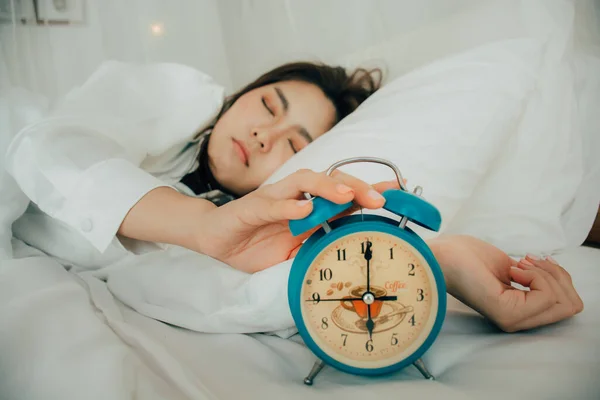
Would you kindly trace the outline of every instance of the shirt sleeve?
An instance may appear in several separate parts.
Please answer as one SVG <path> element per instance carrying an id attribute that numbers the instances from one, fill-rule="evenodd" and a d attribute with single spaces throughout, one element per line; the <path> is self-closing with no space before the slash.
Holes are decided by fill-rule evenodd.
<path id="1" fill-rule="evenodd" d="M 23 191 L 41 210 L 50 216 L 62 221 L 76 230 L 82 235 L 97 249 L 102 252 L 108 247 L 129 210 L 147 193 L 155 188 L 167 185 L 139 167 L 135 156 L 126 152 L 116 143 L 101 135 L 90 135 L 83 133 L 81 128 L 61 126 L 60 131 L 31 129 L 21 132 L 8 148 L 6 170 L 12 175 Z"/>
<path id="2" fill-rule="evenodd" d="M 135 66 L 111 63 L 93 76 L 84 86 L 73 91 L 52 115 L 22 130 L 10 144 L 6 156 L 6 168 L 26 195 L 46 214 L 65 223 L 76 230 L 102 253 L 110 245 L 128 211 L 146 194 L 155 188 L 168 185 L 142 168 L 144 160 L 149 155 L 158 155 L 186 142 L 200 129 L 212 120 L 222 105 L 223 89 L 197 71 L 176 65 L 148 66 Z M 114 96 L 113 103 L 107 103 Z"/>

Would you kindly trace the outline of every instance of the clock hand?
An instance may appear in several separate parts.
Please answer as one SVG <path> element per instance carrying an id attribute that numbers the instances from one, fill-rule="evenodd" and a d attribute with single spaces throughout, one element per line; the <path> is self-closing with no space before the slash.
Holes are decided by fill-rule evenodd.
<path id="1" fill-rule="evenodd" d="M 346 297 L 344 298 L 335 298 L 319 299 L 318 301 L 314 299 L 308 299 L 304 301 L 308 302 L 312 302 L 333 301 L 341 301 L 348 300 L 346 301 L 358 300 L 362 300 L 362 298 Z M 397 296 L 380 296 L 382 297 L 378 297 L 374 298 L 374 300 L 385 301 L 397 301 Z"/>
<path id="2" fill-rule="evenodd" d="M 366 246 L 364 257 L 367 263 L 367 287 L 366 289 L 367 293 L 370 293 L 370 261 L 372 258 L 372 249 L 371 251 L 372 243 L 369 241 L 367 241 Z M 372 340 L 372 334 L 374 326 L 375 325 L 371 317 L 371 301 L 367 305 L 367 312 L 368 318 L 366 324 L 369 334 L 369 339 Z"/>
<path id="3" fill-rule="evenodd" d="M 372 243 L 369 241 L 367 241 L 365 250 L 364 257 L 367 262 L 367 292 L 370 292 L 370 261 L 372 258 L 372 253 L 371 249 Z"/>
<path id="4" fill-rule="evenodd" d="M 367 308 L 368 318 L 366 324 L 366 326 L 368 330 L 369 335 L 369 339 L 372 340 L 372 334 L 375 324 L 372 319 L 371 316 L 371 305 L 369 304 L 368 303 Z"/>
<path id="5" fill-rule="evenodd" d="M 325 301 L 347 301 L 358 300 L 362 300 L 362 298 L 346 297 L 344 298 L 336 298 L 318 299 L 319 300 L 314 299 L 310 299 L 304 300 L 307 302 L 315 302 L 317 303 Z"/>
<path id="6" fill-rule="evenodd" d="M 397 301 L 397 296 L 382 296 L 378 297 L 375 297 L 374 300 L 385 301 Z"/>

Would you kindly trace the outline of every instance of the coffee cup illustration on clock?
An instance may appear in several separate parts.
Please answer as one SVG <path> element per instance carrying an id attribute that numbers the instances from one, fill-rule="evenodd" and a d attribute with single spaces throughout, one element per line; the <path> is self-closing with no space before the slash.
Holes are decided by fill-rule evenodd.
<path id="1" fill-rule="evenodd" d="M 350 288 L 349 293 L 332 312 L 331 319 L 341 330 L 354 333 L 368 333 L 368 329 L 366 323 L 368 319 L 368 312 L 367 305 L 361 300 L 355 300 L 367 289 L 363 284 Z M 407 314 L 414 311 L 413 306 L 404 304 L 397 302 L 386 302 L 379 300 L 375 300 L 371 305 L 371 317 L 375 323 L 375 327 L 373 333 L 383 332 L 394 328 L 402 322 Z M 371 290 L 378 299 L 387 295 L 387 290 L 379 286 L 372 286 Z"/>

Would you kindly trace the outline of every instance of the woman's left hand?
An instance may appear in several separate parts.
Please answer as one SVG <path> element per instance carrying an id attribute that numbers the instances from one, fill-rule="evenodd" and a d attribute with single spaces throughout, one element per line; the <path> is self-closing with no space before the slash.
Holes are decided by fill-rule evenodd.
<path id="1" fill-rule="evenodd" d="M 448 293 L 488 318 L 502 330 L 508 332 L 515 332 L 554 323 L 572 316 L 583 310 L 583 303 L 575 289 L 569 273 L 551 259 L 543 260 L 529 255 L 517 262 L 496 247 L 473 237 L 460 235 L 451 235 L 446 237 L 442 236 L 429 242 L 443 270 L 447 285 Z M 526 291 L 511 286 L 511 280 L 530 289 Z"/>

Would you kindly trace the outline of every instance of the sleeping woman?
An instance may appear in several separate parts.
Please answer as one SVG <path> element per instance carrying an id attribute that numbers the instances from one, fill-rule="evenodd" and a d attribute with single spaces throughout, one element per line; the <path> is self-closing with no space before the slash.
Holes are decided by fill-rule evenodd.
<path id="1" fill-rule="evenodd" d="M 131 251 L 141 245 L 178 245 L 222 261 L 235 268 L 251 273 L 270 267 L 293 257 L 307 235 L 293 237 L 288 228 L 288 221 L 307 217 L 313 205 L 302 196 L 305 192 L 339 203 L 352 201 L 358 206 L 371 209 L 380 208 L 385 202 L 380 192 L 398 185 L 394 182 L 380 182 L 372 185 L 339 171 L 330 176 L 318 171 L 300 170 L 273 184 L 263 185 L 266 179 L 293 155 L 308 146 L 354 110 L 380 87 L 379 71 L 357 70 L 349 75 L 343 68 L 303 62 L 276 67 L 224 100 L 213 121 L 199 131 L 182 132 L 186 139 L 175 146 L 166 131 L 144 137 L 109 137 L 101 132 L 80 134 L 76 125 L 52 135 L 35 128 L 22 131 L 9 147 L 7 168 L 32 203 L 28 212 L 44 216 L 36 230 L 52 232 L 67 230 L 87 240 L 98 255 L 109 257 L 114 246 Z M 532 255 L 516 261 L 497 248 L 474 237 L 455 235 L 443 235 L 427 242 L 443 269 L 448 292 L 486 317 L 504 331 L 512 332 L 550 324 L 570 317 L 582 311 L 583 305 L 567 272 L 550 257 L 542 259 Z M 70 253 L 44 248 L 46 252 L 68 263 Z M 526 292 L 513 287 L 512 281 L 529 288 Z"/>

